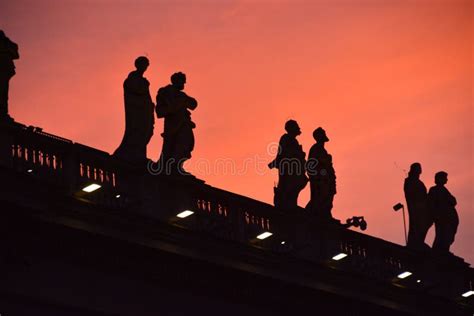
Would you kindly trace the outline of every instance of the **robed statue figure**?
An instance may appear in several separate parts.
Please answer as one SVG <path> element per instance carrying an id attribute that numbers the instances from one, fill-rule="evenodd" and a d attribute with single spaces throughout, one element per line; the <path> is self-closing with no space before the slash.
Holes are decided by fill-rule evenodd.
<path id="1" fill-rule="evenodd" d="M 144 164 L 147 158 L 146 149 L 149 142 L 153 134 L 154 122 L 154 107 L 149 90 L 149 82 L 143 75 L 149 65 L 149 61 L 146 57 L 140 56 L 135 61 L 136 70 L 131 72 L 123 83 L 124 92 L 125 114 L 125 132 L 121 143 L 114 153 L 114 156 L 119 158 L 132 164 Z"/>

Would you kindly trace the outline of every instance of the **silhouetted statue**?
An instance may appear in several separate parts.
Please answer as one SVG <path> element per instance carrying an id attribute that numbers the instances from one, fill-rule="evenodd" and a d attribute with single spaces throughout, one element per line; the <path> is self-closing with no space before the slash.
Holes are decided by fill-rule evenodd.
<path id="1" fill-rule="evenodd" d="M 9 39 L 1 29 L 0 31 L 0 120 L 12 120 L 8 113 L 8 105 L 9 83 L 10 79 L 15 75 L 15 66 L 13 60 L 19 59 L 18 45 Z"/>
<path id="2" fill-rule="evenodd" d="M 306 209 L 323 221 L 329 221 L 333 219 L 331 212 L 333 205 L 333 200 L 336 193 L 336 177 L 332 162 L 332 157 L 325 148 L 325 143 L 329 141 L 324 129 L 318 127 L 313 133 L 313 137 L 317 143 L 313 145 L 310 150 L 306 167 L 310 182 L 311 198 L 306 207 Z"/>
<path id="3" fill-rule="evenodd" d="M 194 148 L 194 138 L 193 129 L 197 126 L 192 122 L 190 110 L 196 109 L 197 105 L 197 101 L 183 92 L 186 81 L 186 77 L 184 73 L 179 72 L 171 75 L 171 84 L 159 89 L 156 98 L 156 113 L 158 118 L 165 118 L 163 134 L 162 132 L 163 142 L 162 153 L 159 161 L 160 169 L 167 174 L 179 174 L 183 175 L 188 174 L 183 168 L 184 162 L 191 158 L 191 153 Z"/>
<path id="4" fill-rule="evenodd" d="M 145 163 L 147 158 L 146 149 L 149 142 L 153 134 L 154 122 L 154 107 L 149 90 L 149 82 L 143 75 L 149 65 L 149 61 L 146 57 L 140 56 L 135 61 L 136 70 L 131 72 L 123 83 L 124 92 L 125 114 L 125 132 L 121 143 L 114 153 L 114 156 L 133 164 L 140 164 Z"/>
<path id="5" fill-rule="evenodd" d="M 441 171 L 435 174 L 435 186 L 431 187 L 428 194 L 428 206 L 434 216 L 435 231 L 436 231 L 435 239 L 433 245 L 433 250 L 441 252 L 449 253 L 449 249 L 451 245 L 455 240 L 455 236 L 459 222 L 459 218 L 455 207 L 457 203 L 455 198 L 444 185 L 448 182 L 448 173 Z"/>
<path id="6" fill-rule="evenodd" d="M 409 229 L 407 246 L 414 249 L 426 249 L 430 247 L 424 243 L 427 233 L 433 222 L 433 216 L 427 206 L 427 190 L 424 184 L 420 179 L 422 171 L 421 165 L 418 163 L 413 163 L 410 168 L 409 174 L 404 183 L 404 191 L 408 209 L 409 217 Z"/>
<path id="7" fill-rule="evenodd" d="M 308 180 L 305 174 L 305 153 L 296 138 L 301 132 L 297 122 L 293 120 L 288 120 L 285 125 L 285 129 L 287 133 L 280 138 L 278 154 L 274 160 L 268 164 L 268 168 L 277 168 L 279 172 L 279 177 L 278 186 L 274 190 L 274 205 L 279 208 L 287 210 L 288 209 L 295 209 L 297 206 L 297 201 L 300 191 L 304 189 L 308 181 Z"/>

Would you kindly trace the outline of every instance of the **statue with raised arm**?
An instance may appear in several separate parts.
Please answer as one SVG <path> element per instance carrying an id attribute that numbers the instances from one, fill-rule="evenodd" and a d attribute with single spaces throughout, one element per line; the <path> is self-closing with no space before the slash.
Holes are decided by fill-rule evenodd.
<path id="1" fill-rule="evenodd" d="M 433 217 L 427 206 L 427 190 L 424 184 L 420 179 L 420 176 L 422 172 L 421 163 L 414 163 L 410 166 L 410 170 L 407 177 L 404 182 L 404 192 L 407 204 L 409 216 L 409 229 L 407 246 L 411 248 L 421 250 L 430 248 L 424 241 L 428 231 L 433 223 Z"/>
<path id="2" fill-rule="evenodd" d="M 308 180 L 305 174 L 305 154 L 296 137 L 302 133 L 296 121 L 290 120 L 285 123 L 285 129 L 287 133 L 283 135 L 280 139 L 278 151 L 276 158 L 268 164 L 269 169 L 278 168 L 279 179 L 277 187 L 274 188 L 274 203 L 275 207 L 285 210 L 285 211 L 297 208 L 298 195 L 304 188 L 307 184 Z"/>
<path id="3" fill-rule="evenodd" d="M 448 181 L 448 173 L 441 171 L 435 174 L 435 186 L 431 187 L 428 194 L 428 207 L 434 216 L 435 232 L 435 238 L 433 244 L 433 250 L 443 253 L 449 253 L 450 247 L 454 241 L 459 223 L 459 218 L 455 207 L 457 204 L 456 198 L 449 192 L 445 185 Z"/>
<path id="4" fill-rule="evenodd" d="M 334 167 L 333 169 L 332 157 L 325 148 L 325 143 L 329 141 L 329 140 L 324 129 L 319 126 L 313 133 L 313 138 L 317 141 L 311 148 L 308 156 L 308 160 L 306 166 L 307 173 L 310 181 L 310 200 L 306 207 L 307 210 L 323 221 L 330 221 L 334 220 L 331 213 L 333 206 L 333 200 L 336 193 L 336 177 Z"/>
<path id="5" fill-rule="evenodd" d="M 114 153 L 114 156 L 132 164 L 144 164 L 147 158 L 146 149 L 149 142 L 153 134 L 154 124 L 154 107 L 149 90 L 149 82 L 143 75 L 149 65 L 149 59 L 141 55 L 135 61 L 136 70 L 130 72 L 123 85 L 124 91 L 125 117 L 125 132 L 121 143 Z"/>
<path id="6" fill-rule="evenodd" d="M 12 121 L 12 120 L 8 113 L 8 106 L 9 84 L 10 79 L 15 75 L 15 66 L 13 60 L 19 59 L 18 45 L 9 39 L 1 29 L 0 32 L 0 121 L 6 120 L 7 121 Z"/>
<path id="7" fill-rule="evenodd" d="M 188 174 L 183 168 L 184 162 L 191 158 L 191 154 L 195 143 L 193 130 L 197 126 L 191 119 L 191 113 L 197 106 L 197 101 L 183 92 L 186 81 L 186 74 L 179 72 L 171 75 L 171 84 L 159 89 L 156 98 L 156 113 L 158 118 L 164 118 L 164 132 L 162 133 L 163 141 L 162 153 L 159 162 L 160 170 L 167 174 L 179 174 L 184 175 Z"/>

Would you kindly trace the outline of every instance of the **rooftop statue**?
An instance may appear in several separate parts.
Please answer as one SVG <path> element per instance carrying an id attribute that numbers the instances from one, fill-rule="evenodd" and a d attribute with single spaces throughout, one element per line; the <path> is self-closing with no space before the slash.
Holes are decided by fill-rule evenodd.
<path id="1" fill-rule="evenodd" d="M 285 210 L 289 210 L 297 208 L 297 200 L 299 194 L 307 184 L 308 180 L 305 174 L 304 168 L 306 155 L 301 146 L 295 138 L 302 133 L 296 121 L 290 120 L 285 123 L 285 129 L 287 133 L 283 135 L 280 139 L 278 152 L 276 158 L 268 164 L 269 169 L 278 168 L 279 176 L 278 186 L 274 188 L 274 206 Z"/>
<path id="2" fill-rule="evenodd" d="M 427 190 L 424 184 L 420 179 L 420 176 L 422 172 L 421 164 L 417 163 L 413 163 L 410 168 L 409 174 L 404 183 L 404 191 L 408 209 L 409 217 L 409 229 L 407 246 L 411 248 L 421 250 L 429 248 L 429 247 L 424 241 L 429 229 L 433 224 L 433 216 L 427 206 Z"/>
<path id="3" fill-rule="evenodd" d="M 185 175 L 189 174 L 183 169 L 183 165 L 186 160 L 190 159 L 195 143 L 193 130 L 197 126 L 191 119 L 191 111 L 196 109 L 197 105 L 197 100 L 183 92 L 186 81 L 186 75 L 181 72 L 171 75 L 171 84 L 159 89 L 156 98 L 156 113 L 158 118 L 164 118 L 164 132 L 161 134 L 163 138 L 163 144 L 161 156 L 159 160 L 159 169 L 166 174 L 176 174 Z"/>
<path id="4" fill-rule="evenodd" d="M 428 195 L 428 206 L 434 217 L 435 230 L 436 232 L 435 239 L 433 243 L 433 250 L 443 253 L 449 253 L 450 247 L 454 241 L 459 223 L 459 218 L 455 207 L 457 204 L 456 198 L 449 192 L 445 185 L 448 181 L 448 173 L 441 171 L 435 174 L 435 181 L 436 185 L 430 188 Z"/>
<path id="5" fill-rule="evenodd" d="M 147 157 L 146 148 L 153 134 L 154 124 L 154 105 L 151 98 L 149 90 L 149 82 L 143 75 L 149 65 L 149 61 L 146 57 L 140 56 L 135 61 L 136 70 L 130 72 L 123 85 L 124 91 L 125 117 L 125 132 L 121 143 L 114 153 L 114 156 L 133 164 L 141 164 L 146 162 Z"/>
<path id="6" fill-rule="evenodd" d="M 8 108 L 9 82 L 11 78 L 15 75 L 15 66 L 13 60 L 19 59 L 18 45 L 9 39 L 1 29 L 0 31 L 0 121 L 4 120 L 11 121 L 12 120 L 8 113 Z"/>
<path id="7" fill-rule="evenodd" d="M 336 177 L 332 162 L 332 157 L 325 148 L 325 143 L 329 141 L 329 140 L 324 129 L 318 127 L 313 133 L 313 137 L 317 143 L 313 145 L 310 150 L 306 167 L 310 182 L 311 196 L 310 200 L 306 207 L 307 210 L 323 221 L 329 221 L 333 220 L 331 213 L 333 206 L 333 200 L 336 193 Z"/>

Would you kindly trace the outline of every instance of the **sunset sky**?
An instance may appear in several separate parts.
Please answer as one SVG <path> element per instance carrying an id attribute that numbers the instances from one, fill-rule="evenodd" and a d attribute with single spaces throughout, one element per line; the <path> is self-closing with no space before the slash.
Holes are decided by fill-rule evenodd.
<path id="1" fill-rule="evenodd" d="M 325 128 L 330 140 L 326 148 L 333 156 L 337 179 L 337 192 L 333 216 L 344 220 L 353 215 L 364 215 L 370 225 L 366 233 L 397 243 L 404 243 L 402 214 L 392 211 L 393 204 L 404 201 L 403 186 L 405 172 L 413 161 L 421 162 L 423 167 L 422 179 L 428 188 L 433 185 L 434 173 L 442 169 L 449 173 L 448 188 L 457 199 L 460 224 L 452 251 L 474 264 L 473 161 L 473 2 L 452 0 L 389 1 L 232 1 L 72 0 L 42 1 L 0 0 L 0 27 L 20 48 L 20 60 L 16 61 L 17 75 L 11 80 L 10 113 L 18 121 L 96 148 L 112 153 L 123 137 L 124 119 L 122 82 L 133 68 L 133 60 L 140 55 L 147 55 L 152 63 L 145 75 L 151 83 L 151 93 L 154 100 L 158 88 L 168 84 L 170 75 L 176 71 L 184 71 L 189 79 L 185 91 L 200 102 L 192 116 L 197 125 L 195 130 L 196 146 L 187 169 L 211 185 L 271 203 L 278 171 L 266 169 L 266 164 L 275 157 L 269 153 L 284 131 L 284 122 L 290 118 L 299 121 L 303 134 L 298 138 L 307 153 L 313 143 L 312 132 L 318 126 Z M 163 120 L 156 120 L 154 137 L 148 147 L 148 157 L 156 161 L 161 151 Z M 309 186 L 300 194 L 299 205 L 305 206 L 309 196 Z M 235 170 L 217 167 L 221 161 L 232 161 Z M 428 240 L 433 239 L 433 227 Z"/>

